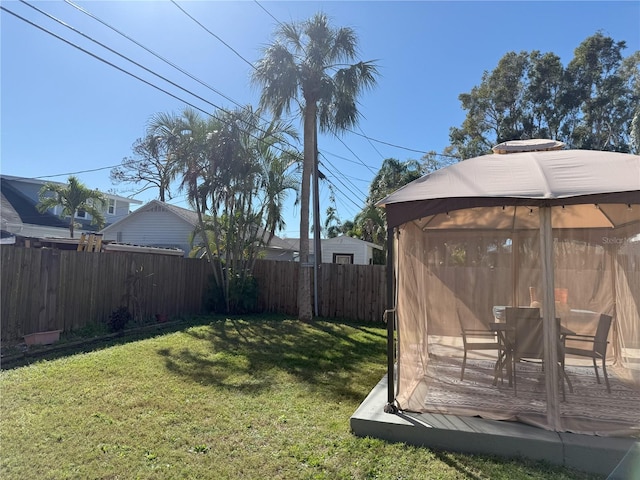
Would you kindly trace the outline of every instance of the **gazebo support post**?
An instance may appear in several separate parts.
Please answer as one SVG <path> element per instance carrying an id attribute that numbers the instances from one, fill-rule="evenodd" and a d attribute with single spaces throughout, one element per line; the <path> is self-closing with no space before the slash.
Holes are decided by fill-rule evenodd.
<path id="1" fill-rule="evenodd" d="M 541 206 L 539 210 L 540 228 L 540 245 L 541 273 L 543 289 L 543 305 L 542 309 L 543 319 L 543 330 L 545 367 L 545 383 L 547 395 L 547 424 L 555 431 L 561 431 L 559 396 L 558 387 L 558 350 L 559 334 L 555 311 L 554 274 L 554 249 L 551 218 L 551 207 Z"/>
<path id="2" fill-rule="evenodd" d="M 387 298 L 385 314 L 387 325 L 387 379 L 388 383 L 387 396 L 387 403 L 384 409 L 385 413 L 397 413 L 398 410 L 395 404 L 395 385 L 394 370 L 395 366 L 394 349 L 395 306 L 394 301 L 395 297 L 394 292 L 394 244 L 393 227 L 387 229 L 387 247 L 386 270 Z"/>

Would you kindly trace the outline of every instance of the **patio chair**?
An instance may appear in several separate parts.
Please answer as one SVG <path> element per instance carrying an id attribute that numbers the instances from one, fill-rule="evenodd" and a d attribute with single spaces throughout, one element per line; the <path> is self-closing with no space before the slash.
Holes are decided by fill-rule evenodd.
<path id="1" fill-rule="evenodd" d="M 502 345 L 499 341 L 495 332 L 488 329 L 472 328 L 467 328 L 458 314 L 458 319 L 460 324 L 464 350 L 464 354 L 461 371 L 461 381 L 464 381 L 464 375 L 466 364 L 468 351 L 496 351 L 499 357 L 502 353 L 504 349 Z"/>
<path id="2" fill-rule="evenodd" d="M 612 321 L 611 315 L 601 314 L 599 319 L 597 328 L 594 335 L 571 334 L 565 336 L 565 342 L 564 351 L 565 355 L 572 355 L 591 358 L 593 362 L 597 383 L 601 384 L 598 372 L 597 360 L 601 360 L 603 374 L 608 393 L 611 393 L 611 391 L 606 369 L 606 356 L 608 341 L 608 336 Z M 577 342 L 582 348 L 574 346 Z M 563 356 L 563 368 L 565 360 Z"/>
<path id="3" fill-rule="evenodd" d="M 507 334 L 507 342 L 510 349 L 511 367 L 513 379 L 514 393 L 517 397 L 517 374 L 516 367 L 519 362 L 524 361 L 540 363 L 544 372 L 544 349 L 543 322 L 538 308 L 506 308 L 506 323 L 510 328 Z M 565 379 L 572 393 L 573 389 L 572 385 L 564 370 L 564 347 L 560 337 L 558 337 L 557 345 L 558 351 L 558 363 L 559 375 L 562 388 L 563 400 L 566 399 L 564 384 Z M 560 331 L 560 319 L 557 317 L 558 331 Z"/>
<path id="4" fill-rule="evenodd" d="M 517 396 L 517 375 L 516 366 L 521 361 L 543 360 L 544 354 L 542 323 L 539 308 L 507 308 L 505 312 L 506 323 L 509 328 L 506 336 L 508 348 L 510 349 L 511 369 L 513 380 L 514 391 Z"/>

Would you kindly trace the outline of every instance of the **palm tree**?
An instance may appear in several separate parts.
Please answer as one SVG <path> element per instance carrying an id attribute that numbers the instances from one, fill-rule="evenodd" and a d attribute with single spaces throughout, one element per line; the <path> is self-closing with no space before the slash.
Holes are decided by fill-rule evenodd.
<path id="1" fill-rule="evenodd" d="M 300 243 L 300 271 L 298 293 L 299 319 L 307 321 L 312 318 L 310 287 L 310 272 L 307 266 L 309 251 L 309 206 L 311 173 L 317 168 L 317 130 L 319 125 L 321 131 L 338 133 L 356 125 L 359 117 L 355 101 L 362 91 L 375 85 L 377 72 L 376 66 L 371 62 L 361 62 L 347 64 L 356 58 L 357 37 L 351 28 L 332 28 L 326 15 L 319 13 L 307 21 L 280 25 L 275 34 L 275 41 L 265 48 L 263 58 L 257 62 L 252 77 L 253 82 L 262 87 L 260 105 L 271 109 L 277 117 L 290 112 L 294 102 L 299 105 L 303 123 L 304 153 L 301 188 Z"/>
<path id="2" fill-rule="evenodd" d="M 298 193 L 299 177 L 298 170 L 301 160 L 299 152 L 288 149 L 273 149 L 274 145 L 288 145 L 288 138 L 297 139 L 297 133 L 290 126 L 278 121 L 273 121 L 262 131 L 258 129 L 255 144 L 257 157 L 261 172 L 263 195 L 262 202 L 266 215 L 265 226 L 268 236 L 265 240 L 267 245 L 274 236 L 276 231 L 284 229 L 286 225 L 283 215 L 283 205 L 290 189 Z"/>
<path id="3" fill-rule="evenodd" d="M 206 177 L 207 161 L 207 141 L 210 133 L 216 129 L 203 120 L 193 108 L 185 108 L 180 115 L 161 113 L 155 115 L 148 126 L 148 131 L 161 138 L 168 152 L 173 173 L 176 177 L 181 176 L 180 190 L 186 190 L 188 201 L 194 208 L 198 217 L 199 232 L 206 232 L 204 215 L 206 211 L 206 205 L 202 204 L 200 192 L 201 188 L 201 180 Z M 216 281 L 221 282 L 222 278 L 218 276 L 209 242 L 202 238 L 207 257 L 216 276 Z"/>
<path id="4" fill-rule="evenodd" d="M 211 265 L 216 284 L 224 296 L 227 311 L 234 307 L 228 302 L 236 285 L 242 286 L 250 275 L 259 247 L 267 241 L 282 224 L 282 204 L 287 190 L 294 186 L 286 171 L 292 163 L 290 153 L 280 147 L 290 137 L 296 139 L 295 132 L 289 125 L 277 120 L 266 125 L 262 124 L 259 112 L 254 112 L 250 106 L 232 111 L 218 110 L 205 120 L 193 109 L 187 108 L 179 115 L 156 115 L 151 127 L 155 133 L 166 136 L 166 142 L 180 181 L 180 189 L 186 191 L 188 200 L 198 214 L 198 224 L 191 242 L 196 244 L 198 255 L 204 250 Z M 202 238 L 202 242 L 194 242 L 196 236 Z"/>
<path id="5" fill-rule="evenodd" d="M 40 189 L 37 209 L 42 213 L 49 209 L 62 206 L 61 218 L 69 217 L 69 224 L 70 238 L 74 238 L 74 216 L 79 211 L 83 211 L 92 216 L 91 225 L 97 225 L 100 229 L 106 223 L 102 211 L 103 205 L 107 202 L 103 194 L 96 190 L 92 190 L 83 185 L 76 176 L 69 176 L 67 185 L 63 185 L 58 183 L 47 183 Z"/>

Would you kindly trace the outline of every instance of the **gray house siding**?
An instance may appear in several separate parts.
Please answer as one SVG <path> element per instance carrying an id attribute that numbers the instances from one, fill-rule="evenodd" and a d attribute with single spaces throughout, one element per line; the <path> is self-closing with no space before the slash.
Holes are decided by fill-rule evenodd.
<path id="1" fill-rule="evenodd" d="M 136 210 L 127 217 L 115 223 L 104 228 L 102 232 L 104 241 L 110 241 L 145 246 L 172 248 L 179 248 L 184 251 L 184 255 L 188 256 L 191 249 L 190 238 L 198 222 L 198 217 L 196 212 L 155 200 L 153 200 Z M 289 261 L 293 259 L 294 251 L 287 242 L 274 236 L 269 247 L 264 248 L 261 258 Z M 203 243 L 199 241 L 195 243 Z"/>
<path id="2" fill-rule="evenodd" d="M 179 248 L 184 251 L 184 255 L 188 256 L 190 249 L 190 236 L 194 229 L 193 225 L 169 211 L 161 208 L 151 208 L 134 215 L 106 228 L 102 231 L 104 240 L 109 240 L 121 243 L 149 246 Z"/>

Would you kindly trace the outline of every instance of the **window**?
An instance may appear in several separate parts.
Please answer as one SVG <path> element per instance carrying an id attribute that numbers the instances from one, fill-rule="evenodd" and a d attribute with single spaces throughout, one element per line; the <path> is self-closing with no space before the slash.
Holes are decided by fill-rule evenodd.
<path id="1" fill-rule="evenodd" d="M 108 202 L 107 213 L 111 215 L 115 215 L 116 211 L 115 200 L 113 199 L 109 199 Z"/>
<path id="2" fill-rule="evenodd" d="M 82 209 L 78 209 L 75 216 L 78 218 L 83 218 L 83 219 L 87 217 L 86 211 Z"/>
<path id="3" fill-rule="evenodd" d="M 340 264 L 353 264 L 354 254 L 334 253 L 333 256 L 333 263 Z"/>

